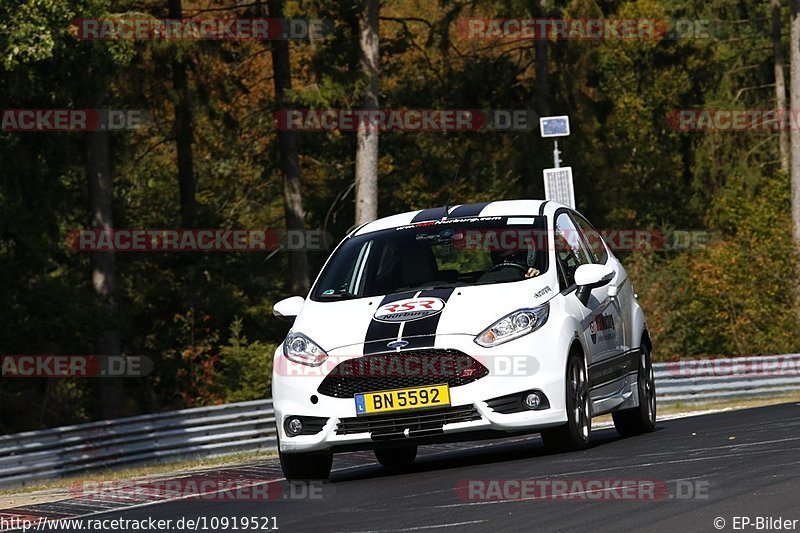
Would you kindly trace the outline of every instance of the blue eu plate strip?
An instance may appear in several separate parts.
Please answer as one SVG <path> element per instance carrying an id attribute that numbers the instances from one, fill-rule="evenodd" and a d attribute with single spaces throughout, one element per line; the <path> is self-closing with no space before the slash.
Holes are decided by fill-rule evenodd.
<path id="1" fill-rule="evenodd" d="M 355 394 L 356 410 L 357 414 L 361 414 L 366 413 L 366 407 L 363 394 L 357 394 L 356 396 Z"/>

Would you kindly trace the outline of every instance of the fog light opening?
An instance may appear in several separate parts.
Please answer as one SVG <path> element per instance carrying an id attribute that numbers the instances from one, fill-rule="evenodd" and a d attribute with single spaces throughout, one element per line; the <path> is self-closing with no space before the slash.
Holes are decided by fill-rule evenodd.
<path id="1" fill-rule="evenodd" d="M 300 434 L 303 430 L 303 424 L 300 418 L 292 417 L 287 419 L 285 423 L 285 430 L 289 436 L 296 436 Z"/>
<path id="2" fill-rule="evenodd" d="M 526 395 L 523 399 L 523 403 L 526 408 L 530 410 L 534 410 L 538 408 L 541 404 L 541 398 L 538 393 L 533 392 Z"/>

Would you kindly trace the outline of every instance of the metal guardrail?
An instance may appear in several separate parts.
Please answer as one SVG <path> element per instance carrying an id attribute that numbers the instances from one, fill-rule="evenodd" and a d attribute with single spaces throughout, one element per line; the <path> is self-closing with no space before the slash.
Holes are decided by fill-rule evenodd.
<path id="1" fill-rule="evenodd" d="M 96 469 L 228 454 L 243 451 L 274 450 L 277 446 L 274 414 L 271 400 L 260 400 L 145 415 L 8 435 L 0 436 L 0 487 L 24 486 L 40 480 L 56 478 Z M 779 356 L 747 357 L 728 359 L 698 360 L 654 364 L 657 391 L 660 405 L 683 403 L 690 404 L 741 397 L 762 397 L 800 390 L 800 354 Z"/>
<path id="2" fill-rule="evenodd" d="M 658 401 L 660 405 L 684 403 L 698 403 L 748 397 L 759 397 L 780 395 L 800 390 L 800 354 L 691 360 L 665 363 L 654 363 L 654 369 Z"/>
<path id="3" fill-rule="evenodd" d="M 244 451 L 274 450 L 277 446 L 274 414 L 271 400 L 259 400 L 130 417 L 0 436 L 0 487 L 24 486 L 40 480 L 56 478 L 91 470 L 128 465 L 172 461 L 180 459 L 215 456 Z"/>

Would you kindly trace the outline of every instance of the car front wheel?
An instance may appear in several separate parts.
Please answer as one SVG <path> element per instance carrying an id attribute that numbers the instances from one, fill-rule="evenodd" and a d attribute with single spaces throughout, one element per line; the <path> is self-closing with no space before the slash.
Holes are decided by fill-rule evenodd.
<path id="1" fill-rule="evenodd" d="M 585 366 L 580 356 L 573 352 L 569 357 L 567 366 L 566 387 L 566 402 L 568 422 L 562 426 L 542 431 L 541 436 L 545 446 L 551 453 L 556 453 L 586 449 L 589 445 L 591 430 L 591 418 L 588 380 Z"/>

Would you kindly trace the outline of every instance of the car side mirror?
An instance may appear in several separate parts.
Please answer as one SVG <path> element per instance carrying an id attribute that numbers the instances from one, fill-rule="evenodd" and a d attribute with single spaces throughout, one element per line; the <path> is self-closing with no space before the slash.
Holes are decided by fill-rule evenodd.
<path id="1" fill-rule="evenodd" d="M 276 317 L 288 320 L 292 320 L 298 316 L 305 302 L 304 298 L 300 296 L 293 296 L 275 303 L 273 306 L 273 313 Z"/>
<path id="2" fill-rule="evenodd" d="M 615 271 L 611 266 L 604 264 L 584 264 L 577 268 L 574 276 L 575 282 L 578 287 L 576 295 L 583 305 L 586 306 L 593 289 L 604 286 L 611 282 L 615 275 Z"/>

